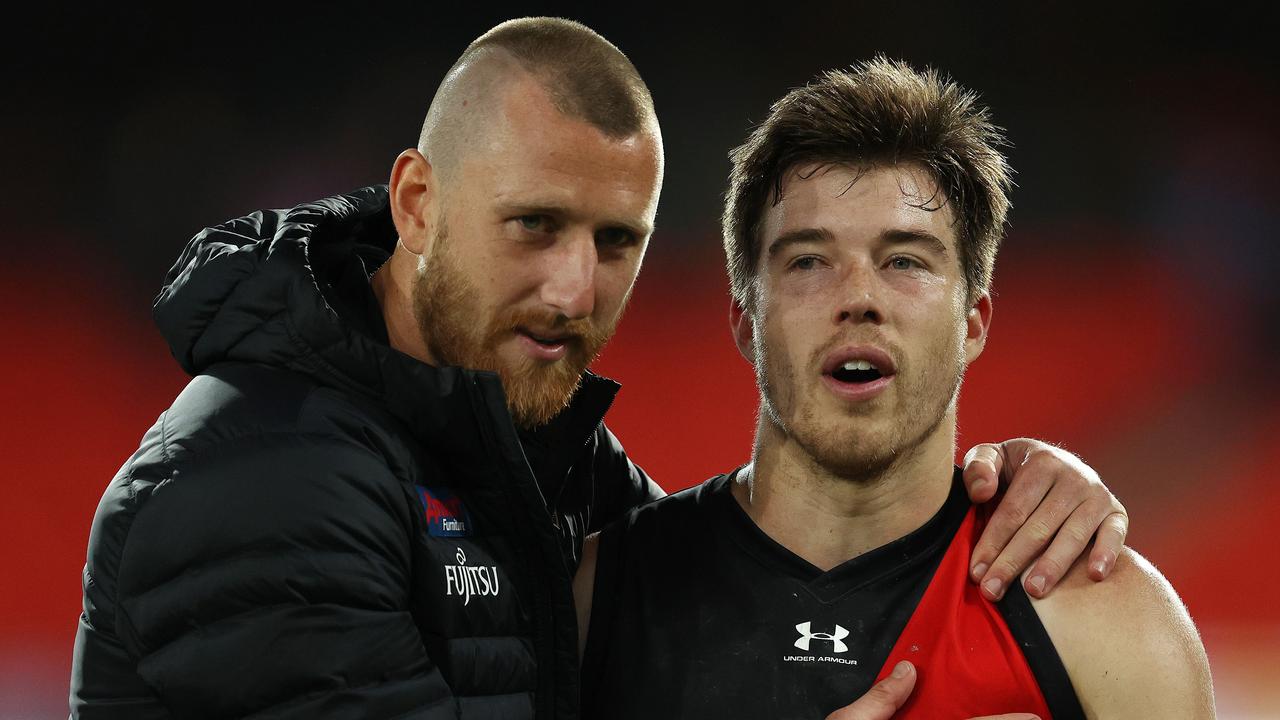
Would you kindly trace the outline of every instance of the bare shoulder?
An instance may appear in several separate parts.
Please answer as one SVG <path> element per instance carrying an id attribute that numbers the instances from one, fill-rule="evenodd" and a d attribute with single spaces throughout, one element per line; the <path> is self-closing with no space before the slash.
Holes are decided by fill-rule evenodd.
<path id="1" fill-rule="evenodd" d="M 1094 718 L 1127 717 L 1214 718 L 1213 690 L 1207 660 L 1202 642 L 1186 608 L 1168 581 L 1148 560 L 1125 547 L 1108 579 L 1100 583 L 1088 579 L 1084 562 L 1077 562 L 1048 598 L 1031 601 L 1064 664 L 1088 717 Z"/>

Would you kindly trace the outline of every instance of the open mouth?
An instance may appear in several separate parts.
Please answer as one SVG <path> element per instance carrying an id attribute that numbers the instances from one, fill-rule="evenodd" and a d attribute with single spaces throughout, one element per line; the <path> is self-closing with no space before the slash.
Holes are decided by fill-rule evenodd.
<path id="1" fill-rule="evenodd" d="M 525 351 L 530 357 L 542 361 L 553 362 L 564 358 L 571 350 L 570 345 L 577 336 L 570 334 L 562 334 L 540 333 L 531 331 L 527 328 L 519 327 L 516 331 L 516 336 L 520 339 Z"/>
<path id="2" fill-rule="evenodd" d="M 822 375 L 827 387 L 839 397 L 852 402 L 868 401 L 878 396 L 888 388 L 897 372 L 896 363 L 887 352 L 875 346 L 866 345 L 845 347 L 828 354 L 822 368 Z"/>
<path id="3" fill-rule="evenodd" d="M 842 383 L 857 384 L 870 383 L 885 376 L 874 364 L 866 360 L 851 360 L 843 363 L 834 368 L 830 373 L 833 378 Z"/>
<path id="4" fill-rule="evenodd" d="M 884 377 L 883 373 L 876 369 L 876 365 L 872 365 L 866 360 L 851 360 L 832 370 L 831 376 L 843 383 L 869 383 Z"/>
<path id="5" fill-rule="evenodd" d="M 564 337 L 560 337 L 540 336 L 520 328 L 519 332 L 536 343 L 544 347 L 551 349 L 557 348 L 565 344 L 568 338 Z"/>

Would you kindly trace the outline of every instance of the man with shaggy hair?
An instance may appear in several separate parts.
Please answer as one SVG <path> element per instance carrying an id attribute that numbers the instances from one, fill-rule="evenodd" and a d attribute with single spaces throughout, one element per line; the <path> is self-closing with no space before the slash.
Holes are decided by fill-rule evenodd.
<path id="1" fill-rule="evenodd" d="M 957 400 L 964 370 L 984 348 L 992 315 L 991 276 L 1008 206 L 1010 171 L 999 149 L 1005 141 L 974 96 L 951 81 L 881 58 L 826 74 L 779 100 L 744 145 L 736 149 L 722 226 L 733 299 L 731 325 L 739 351 L 755 367 L 761 407 L 751 463 L 629 513 L 589 542 L 575 583 L 584 648 L 584 710 L 589 717 L 841 718 L 953 718 L 1031 712 L 1042 718 L 1213 717 L 1212 689 L 1203 647 L 1183 605 L 1161 575 L 1135 552 L 1124 551 L 1109 582 L 1089 583 L 1084 562 L 1075 562 L 1053 594 L 1042 576 L 1027 581 L 1042 597 L 1031 599 L 1016 582 L 994 604 L 969 581 L 975 547 L 991 515 L 966 497 L 961 470 L 955 467 Z"/>
<path id="2" fill-rule="evenodd" d="M 586 370 L 620 319 L 652 231 L 664 164 L 660 133 L 647 88 L 625 55 L 577 22 L 532 18 L 503 23 L 472 43 L 445 77 L 428 111 L 419 143 L 396 158 L 389 184 L 278 211 L 263 211 L 204 230 L 188 243 L 156 301 L 155 317 L 176 359 L 193 378 L 111 482 L 93 519 L 71 685 L 71 715 L 83 718 L 485 718 L 576 717 L 579 699 L 576 629 L 571 582 L 585 535 L 662 492 L 627 456 L 601 420 L 618 386 Z M 1117 553 L 1123 541 L 1124 512 L 1087 467 L 1041 444 L 1021 441 L 981 448 L 972 473 L 976 497 L 994 494 L 997 473 L 1018 474 L 1003 504 L 1011 522 L 991 538 L 991 572 L 1014 573 L 1050 538 L 1014 532 L 1046 497 L 1064 496 L 1080 513 L 1052 515 L 1036 527 L 1078 538 L 1050 551 L 1076 556 L 1105 517 L 1104 544 Z"/>

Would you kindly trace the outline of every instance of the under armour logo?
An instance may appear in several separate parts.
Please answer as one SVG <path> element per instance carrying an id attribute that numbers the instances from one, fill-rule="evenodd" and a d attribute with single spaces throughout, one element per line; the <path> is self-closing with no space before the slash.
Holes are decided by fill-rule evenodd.
<path id="1" fill-rule="evenodd" d="M 795 642 L 795 647 L 805 651 L 809 651 L 810 641 L 815 639 L 833 642 L 833 652 L 838 653 L 848 652 L 848 646 L 843 641 L 851 632 L 836 623 L 833 633 L 811 633 L 811 622 L 803 622 L 795 626 L 797 631 L 802 635 Z"/>

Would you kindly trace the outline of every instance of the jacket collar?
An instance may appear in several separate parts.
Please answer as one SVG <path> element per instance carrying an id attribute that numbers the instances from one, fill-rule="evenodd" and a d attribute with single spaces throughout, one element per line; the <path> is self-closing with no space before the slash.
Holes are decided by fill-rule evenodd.
<path id="1" fill-rule="evenodd" d="M 179 364 L 193 376 L 216 362 L 237 361 L 263 363 L 300 372 L 322 384 L 360 396 L 384 408 L 409 426 L 415 436 L 435 451 L 446 454 L 482 453 L 482 415 L 495 415 L 493 398 L 503 399 L 500 379 L 493 373 L 427 365 L 349 327 L 327 301 L 313 261 L 341 252 L 343 244 L 372 243 L 392 252 L 397 238 L 391 217 L 385 184 L 283 210 L 263 211 L 207 229 L 193 237 L 171 270 L 153 306 L 155 319 Z M 620 386 L 614 382 L 587 372 L 565 415 L 580 440 L 566 441 L 580 446 L 599 423 Z M 497 421 L 504 425 L 501 437 L 515 434 L 503 400 Z"/>

